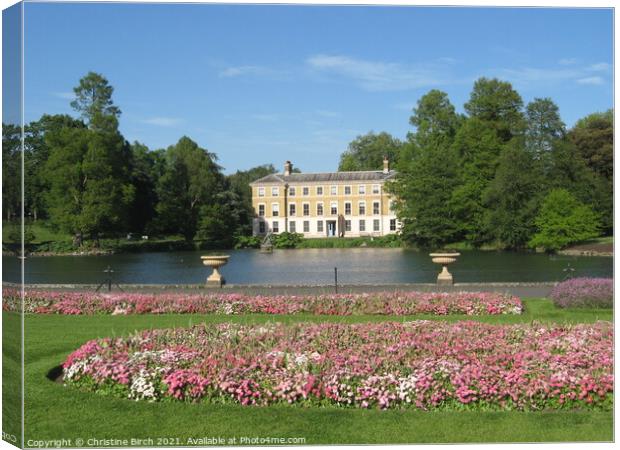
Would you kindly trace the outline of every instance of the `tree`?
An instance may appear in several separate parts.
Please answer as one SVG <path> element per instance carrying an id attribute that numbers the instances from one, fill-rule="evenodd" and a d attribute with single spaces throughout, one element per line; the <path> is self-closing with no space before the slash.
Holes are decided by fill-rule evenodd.
<path id="1" fill-rule="evenodd" d="M 535 158 L 546 164 L 548 156 L 557 140 L 563 138 L 566 132 L 565 125 L 560 118 L 558 106 L 549 98 L 536 98 L 526 106 L 526 145 L 528 149 Z"/>
<path id="2" fill-rule="evenodd" d="M 201 147 L 185 135 L 174 146 L 170 146 L 166 151 L 166 168 L 158 183 L 157 192 L 159 201 L 156 207 L 158 226 L 160 232 L 169 233 L 181 233 L 187 241 L 191 241 L 195 236 L 198 226 L 202 206 L 216 204 L 216 195 L 224 189 L 224 179 L 220 172 L 220 167 L 215 162 L 216 156 Z"/>
<path id="3" fill-rule="evenodd" d="M 416 132 L 408 134 L 409 140 L 415 140 L 419 146 L 429 145 L 431 140 L 440 140 L 449 141 L 453 140 L 462 119 L 456 114 L 454 106 L 450 102 L 446 93 L 438 90 L 431 90 L 420 99 L 409 120 L 410 124 L 416 127 Z"/>
<path id="4" fill-rule="evenodd" d="M 511 249 L 517 249 L 525 247 L 535 230 L 534 220 L 540 203 L 541 181 L 541 174 L 532 153 L 528 151 L 522 138 L 513 138 L 499 157 L 498 167 L 495 176 L 484 195 L 484 202 L 486 209 L 487 225 L 490 235 L 504 246 Z"/>
<path id="5" fill-rule="evenodd" d="M 106 117 L 118 118 L 121 113 L 120 109 L 113 104 L 112 97 L 114 89 L 108 82 L 108 80 L 99 73 L 89 72 L 86 76 L 81 79 L 78 86 L 73 89 L 76 97 L 71 103 L 72 108 L 79 112 L 84 120 L 90 125 L 94 124 L 97 118 Z"/>
<path id="6" fill-rule="evenodd" d="M 476 245 L 480 245 L 490 239 L 484 214 L 486 208 L 483 196 L 489 185 L 495 176 L 500 154 L 504 146 L 493 125 L 476 118 L 468 118 L 459 129 L 455 137 L 453 147 L 458 159 L 459 170 L 457 175 L 458 179 L 450 201 L 459 227 L 459 236 Z"/>
<path id="7" fill-rule="evenodd" d="M 594 238 L 599 235 L 600 225 L 598 217 L 590 207 L 580 202 L 565 189 L 554 189 L 548 194 L 543 203 L 535 222 L 538 231 L 530 241 L 530 247 L 541 247 L 548 251 L 555 251 L 563 248 L 571 244 Z"/>
<path id="8" fill-rule="evenodd" d="M 604 177 L 610 181 L 613 177 L 613 110 L 609 110 L 604 113 L 594 113 L 578 121 L 568 134 L 570 139 L 575 145 L 588 166 L 597 174 Z"/>
<path id="9" fill-rule="evenodd" d="M 124 229 L 128 222 L 128 209 L 133 199 L 134 189 L 130 181 L 130 148 L 118 130 L 117 114 L 121 112 L 113 105 L 110 97 L 112 89 L 104 78 L 90 72 L 75 90 L 77 98 L 72 104 L 89 122 L 89 129 L 79 122 L 68 122 L 45 133 L 45 144 L 49 150 L 49 157 L 44 165 L 43 171 L 48 190 L 46 200 L 53 223 L 63 230 L 74 234 L 76 244 L 81 245 L 83 235 L 88 235 L 98 243 L 99 232 L 115 233 Z"/>
<path id="10" fill-rule="evenodd" d="M 446 94 L 440 91 L 432 90 L 420 99 L 409 122 L 417 127 L 415 133 L 409 133 L 409 142 L 403 149 L 397 165 L 398 173 L 395 182 L 388 184 L 388 189 L 397 195 L 396 212 L 403 225 L 401 233 L 404 240 L 422 247 L 439 247 L 456 239 L 458 229 L 450 202 L 452 194 L 458 182 L 458 158 L 451 146 L 460 121 Z"/>
<path id="11" fill-rule="evenodd" d="M 238 208 L 238 223 L 235 232 L 238 235 L 252 235 L 252 220 L 255 214 L 252 202 L 252 192 L 249 185 L 250 183 L 270 174 L 276 173 L 275 167 L 271 164 L 267 164 L 252 168 L 246 171 L 240 171 L 228 176 L 227 180 L 229 188 L 236 196 L 238 200 L 235 200 L 236 208 Z"/>
<path id="12" fill-rule="evenodd" d="M 10 220 L 21 215 L 21 167 L 22 163 L 21 158 L 21 127 L 16 125 L 2 123 L 2 192 L 3 216 L 6 220 Z"/>
<path id="13" fill-rule="evenodd" d="M 436 248 L 456 240 L 459 229 L 453 209 L 450 201 L 454 190 L 457 185 L 458 164 L 453 151 L 449 146 L 441 146 L 433 148 L 415 149 L 413 144 L 409 144 L 403 151 L 403 157 L 398 165 L 398 174 L 395 182 L 388 184 L 388 188 L 398 199 L 395 205 L 396 213 L 402 223 L 401 233 L 404 240 L 424 248 Z"/>
<path id="14" fill-rule="evenodd" d="M 469 116 L 491 124 L 497 132 L 498 136 L 504 143 L 509 141 L 515 135 L 521 133 L 524 125 L 522 112 L 523 102 L 520 96 L 512 87 L 510 83 L 501 81 L 497 79 L 488 79 L 483 77 L 477 80 L 474 85 L 469 101 L 464 105 L 465 109 Z"/>
<path id="15" fill-rule="evenodd" d="M 402 143 L 397 139 L 385 132 L 376 134 L 371 131 L 367 135 L 359 136 L 349 144 L 348 149 L 341 156 L 338 171 L 347 171 L 380 170 L 383 168 L 383 160 L 385 156 L 394 164 L 398 159 Z"/>
<path id="16" fill-rule="evenodd" d="M 149 226 L 155 216 L 155 208 L 158 201 L 156 187 L 165 169 L 165 162 L 163 150 L 155 151 L 150 151 L 147 146 L 138 142 L 134 142 L 130 147 L 131 153 L 131 160 L 130 164 L 131 176 L 131 183 L 134 187 L 135 193 L 131 208 L 132 211 L 129 222 L 129 227 L 131 231 L 150 234 Z"/>

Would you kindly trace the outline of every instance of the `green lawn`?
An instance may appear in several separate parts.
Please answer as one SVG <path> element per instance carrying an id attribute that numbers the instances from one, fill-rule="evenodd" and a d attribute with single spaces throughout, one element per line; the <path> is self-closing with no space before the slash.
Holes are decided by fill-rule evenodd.
<path id="1" fill-rule="evenodd" d="M 46 376 L 49 370 L 60 364 L 68 354 L 89 339 L 126 334 L 143 329 L 188 326 L 201 322 L 233 321 L 247 323 L 259 323 L 269 321 L 339 321 L 348 322 L 425 319 L 440 320 L 459 320 L 473 318 L 462 316 L 439 317 L 435 316 L 367 316 L 349 317 L 301 315 L 279 316 L 257 314 L 240 316 L 206 315 L 67 316 L 30 315 L 25 318 L 26 342 L 25 369 L 25 439 L 57 439 L 120 438 L 175 438 L 169 444 L 186 445 L 189 437 L 304 437 L 306 444 L 367 443 L 522 442 L 555 441 L 611 441 L 613 437 L 613 412 L 571 411 L 529 413 L 515 412 L 459 412 L 387 411 L 328 408 L 305 408 L 297 406 L 253 407 L 176 403 L 150 403 L 121 400 L 78 391 L 50 381 Z M 12 433 L 20 413 L 8 408 L 19 403 L 19 386 L 11 381 L 19 378 L 19 371 L 19 317 L 11 313 L 3 313 L 4 335 L 4 430 Z M 548 322 L 591 322 L 597 320 L 612 320 L 612 310 L 558 310 L 547 300 L 525 300 L 526 313 L 520 316 L 479 317 L 475 320 L 496 323 L 515 323 L 536 320 Z"/>

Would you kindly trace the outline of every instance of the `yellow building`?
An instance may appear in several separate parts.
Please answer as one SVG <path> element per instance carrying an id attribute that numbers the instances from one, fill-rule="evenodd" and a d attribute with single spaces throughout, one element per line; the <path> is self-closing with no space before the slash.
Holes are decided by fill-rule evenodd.
<path id="1" fill-rule="evenodd" d="M 381 236 L 398 232 L 400 225 L 393 210 L 392 200 L 384 188 L 385 182 L 393 178 L 396 172 L 389 169 L 389 162 L 385 158 L 383 170 L 373 171 L 340 172 L 324 173 L 293 173 L 291 161 L 286 161 L 283 174 L 271 174 L 250 183 L 252 191 L 252 201 L 255 214 L 253 222 L 253 235 L 260 235 L 288 231 L 302 234 L 306 237 L 320 237 L 343 236 L 351 237 L 366 236 Z"/>

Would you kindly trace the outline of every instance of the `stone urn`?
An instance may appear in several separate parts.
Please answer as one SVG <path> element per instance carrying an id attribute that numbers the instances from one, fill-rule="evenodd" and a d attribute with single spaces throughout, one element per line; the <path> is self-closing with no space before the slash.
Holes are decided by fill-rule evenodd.
<path id="1" fill-rule="evenodd" d="M 460 253 L 447 253 L 432 253 L 428 255 L 432 257 L 432 262 L 437 264 L 441 264 L 443 268 L 442 269 L 437 278 L 437 285 L 453 285 L 453 279 L 452 274 L 448 271 L 447 266 L 455 262 Z"/>
<path id="2" fill-rule="evenodd" d="M 230 256 L 226 255 L 209 255 L 207 256 L 201 256 L 202 261 L 205 266 L 211 267 L 213 271 L 207 279 L 206 284 L 207 286 L 220 287 L 226 282 L 223 277 L 220 273 L 218 269 L 223 266 L 227 263 Z"/>

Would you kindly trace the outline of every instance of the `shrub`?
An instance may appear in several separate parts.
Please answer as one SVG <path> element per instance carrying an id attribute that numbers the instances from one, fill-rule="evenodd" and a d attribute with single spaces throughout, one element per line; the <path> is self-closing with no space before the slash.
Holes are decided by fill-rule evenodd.
<path id="1" fill-rule="evenodd" d="M 534 235 L 529 244 L 532 247 L 541 247 L 548 251 L 555 251 L 563 248 L 571 244 L 594 238 L 600 235 L 600 220 L 590 207 L 580 202 L 564 189 L 555 189 L 548 194 L 543 203 L 538 216 L 535 221 L 538 232 Z"/>
<path id="2" fill-rule="evenodd" d="M 289 249 L 296 248 L 304 239 L 303 235 L 299 233 L 283 232 L 282 233 L 276 234 L 272 236 L 272 240 L 274 248 L 281 249 Z"/>
<path id="3" fill-rule="evenodd" d="M 259 236 L 247 236 L 239 235 L 235 237 L 235 242 L 234 247 L 235 249 L 254 248 L 259 248 L 262 242 L 262 238 Z"/>
<path id="4" fill-rule="evenodd" d="M 575 278 L 563 282 L 556 285 L 552 291 L 551 296 L 555 305 L 561 308 L 577 308 L 581 307 L 588 308 L 613 308 L 613 279 L 593 278 Z"/>

